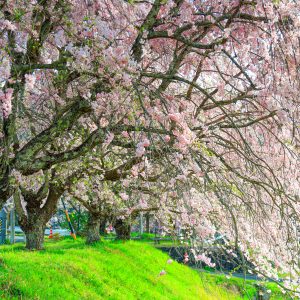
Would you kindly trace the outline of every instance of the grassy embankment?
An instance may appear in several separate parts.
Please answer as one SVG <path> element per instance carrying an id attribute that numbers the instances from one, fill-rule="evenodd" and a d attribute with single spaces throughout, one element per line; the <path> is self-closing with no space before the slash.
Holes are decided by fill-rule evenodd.
<path id="1" fill-rule="evenodd" d="M 120 242 L 105 241 L 92 246 L 86 246 L 81 238 L 76 241 L 67 238 L 61 241 L 46 241 L 46 250 L 37 252 L 31 252 L 24 250 L 24 245 L 20 244 L 11 246 L 7 245 L 0 247 L 0 298 L 9 299 L 114 299 L 172 299 L 189 300 L 196 299 L 207 300 L 228 299 L 232 300 L 247 299 L 252 299 L 256 292 L 255 282 L 234 278 L 228 279 L 224 276 L 198 272 L 175 262 L 167 265 L 168 255 L 150 245 L 140 241 Z M 267 288 L 272 290 L 272 299 L 287 299 L 286 295 L 282 297 L 274 284 L 268 284 Z M 166 275 L 158 276 L 163 268 L 167 273 Z"/>

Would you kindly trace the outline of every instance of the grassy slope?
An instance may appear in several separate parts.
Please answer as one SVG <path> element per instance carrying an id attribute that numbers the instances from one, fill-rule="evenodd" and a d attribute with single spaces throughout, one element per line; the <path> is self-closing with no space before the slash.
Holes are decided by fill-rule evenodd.
<path id="1" fill-rule="evenodd" d="M 236 279 L 227 280 L 224 276 L 210 275 L 204 273 L 200 275 L 195 271 L 177 263 L 167 264 L 168 256 L 150 245 L 140 242 L 117 243 L 109 241 L 92 246 L 85 246 L 82 240 L 73 241 L 69 238 L 59 242 L 47 242 L 45 251 L 35 252 L 23 251 L 23 245 L 5 246 L 0 246 L 0 298 L 13 299 L 124 299 L 186 299 L 190 300 L 195 299 L 207 300 L 212 299 L 230 299 L 235 300 L 248 298 L 240 293 L 245 286 L 250 297 L 255 291 L 252 284 Z M 167 270 L 167 275 L 159 276 L 161 269 Z M 286 299 L 277 295 L 271 299 Z"/>

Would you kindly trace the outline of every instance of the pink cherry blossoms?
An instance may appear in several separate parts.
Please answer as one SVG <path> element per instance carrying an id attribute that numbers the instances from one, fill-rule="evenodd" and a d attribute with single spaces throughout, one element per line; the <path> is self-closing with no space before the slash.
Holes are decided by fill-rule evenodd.
<path id="1" fill-rule="evenodd" d="M 2 111 L 4 118 L 9 118 L 7 117 L 11 114 L 12 106 L 12 101 L 13 91 L 15 91 L 11 88 L 9 88 L 5 90 L 5 92 L 0 91 L 0 99 L 2 106 Z"/>
<path id="2" fill-rule="evenodd" d="M 143 141 L 138 143 L 137 146 L 136 151 L 136 155 L 137 157 L 141 157 L 145 154 L 146 150 L 145 148 L 146 148 L 150 146 L 150 141 L 148 139 L 144 139 Z"/>
<path id="3" fill-rule="evenodd" d="M 125 193 L 120 193 L 120 196 L 122 200 L 127 201 L 129 198 L 129 196 Z"/>
<path id="4" fill-rule="evenodd" d="M 215 267 L 215 263 L 213 263 L 211 262 L 211 258 L 207 257 L 204 253 L 200 254 L 199 254 L 195 256 L 195 258 L 197 261 L 201 261 L 203 262 L 208 266 L 213 268 Z"/>
<path id="5" fill-rule="evenodd" d="M 7 20 L 0 20 L 0 30 L 6 30 L 4 29 L 11 31 L 15 31 L 17 28 L 11 21 Z"/>
<path id="6" fill-rule="evenodd" d="M 36 76 L 35 76 L 32 74 L 25 74 L 25 78 L 27 87 L 29 90 L 32 90 L 34 87 L 36 80 Z"/>

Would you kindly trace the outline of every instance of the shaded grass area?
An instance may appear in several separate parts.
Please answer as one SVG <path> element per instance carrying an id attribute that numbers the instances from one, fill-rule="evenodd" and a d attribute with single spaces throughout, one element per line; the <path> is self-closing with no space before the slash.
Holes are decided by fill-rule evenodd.
<path id="1" fill-rule="evenodd" d="M 11 246 L 7 245 L 0 247 L 0 298 L 5 299 L 123 299 L 200 299 L 204 300 L 217 299 L 250 299 L 256 292 L 253 283 L 236 278 L 228 279 L 223 276 L 198 272 L 175 262 L 167 265 L 168 255 L 148 244 L 141 242 L 130 241 L 125 243 L 120 242 L 106 241 L 90 246 L 86 246 L 83 240 L 79 239 L 75 241 L 67 238 L 60 241 L 46 241 L 46 250 L 37 252 L 31 252 L 24 250 L 24 245 L 20 244 Z M 278 290 L 272 286 L 273 299 L 288 299 L 280 296 Z M 166 271 L 166 275 L 158 276 L 162 269 Z"/>
<path id="2" fill-rule="evenodd" d="M 258 285 L 261 287 L 259 288 L 270 292 L 270 299 L 275 300 L 284 300 L 293 299 L 289 295 L 283 294 L 275 283 L 251 280 L 245 280 L 241 278 L 225 276 L 221 274 L 215 274 L 208 272 L 203 271 L 200 276 L 201 276 L 204 285 L 212 286 L 221 286 L 228 290 L 230 290 L 239 293 L 242 299 L 254 299 L 257 295 L 258 289 Z"/>

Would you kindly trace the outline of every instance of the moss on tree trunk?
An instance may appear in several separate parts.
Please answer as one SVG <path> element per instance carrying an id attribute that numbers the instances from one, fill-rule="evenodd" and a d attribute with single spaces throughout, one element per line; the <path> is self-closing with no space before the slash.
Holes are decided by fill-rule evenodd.
<path id="1" fill-rule="evenodd" d="M 41 224 L 34 224 L 36 225 L 26 227 L 22 227 L 26 237 L 26 248 L 29 250 L 42 250 L 43 248 L 44 243 L 44 239 L 45 225 Z"/>
<path id="2" fill-rule="evenodd" d="M 87 234 L 86 243 L 89 244 L 96 243 L 94 242 L 100 241 L 100 218 L 98 215 L 90 214 L 89 213 L 89 217 L 87 227 Z"/>

